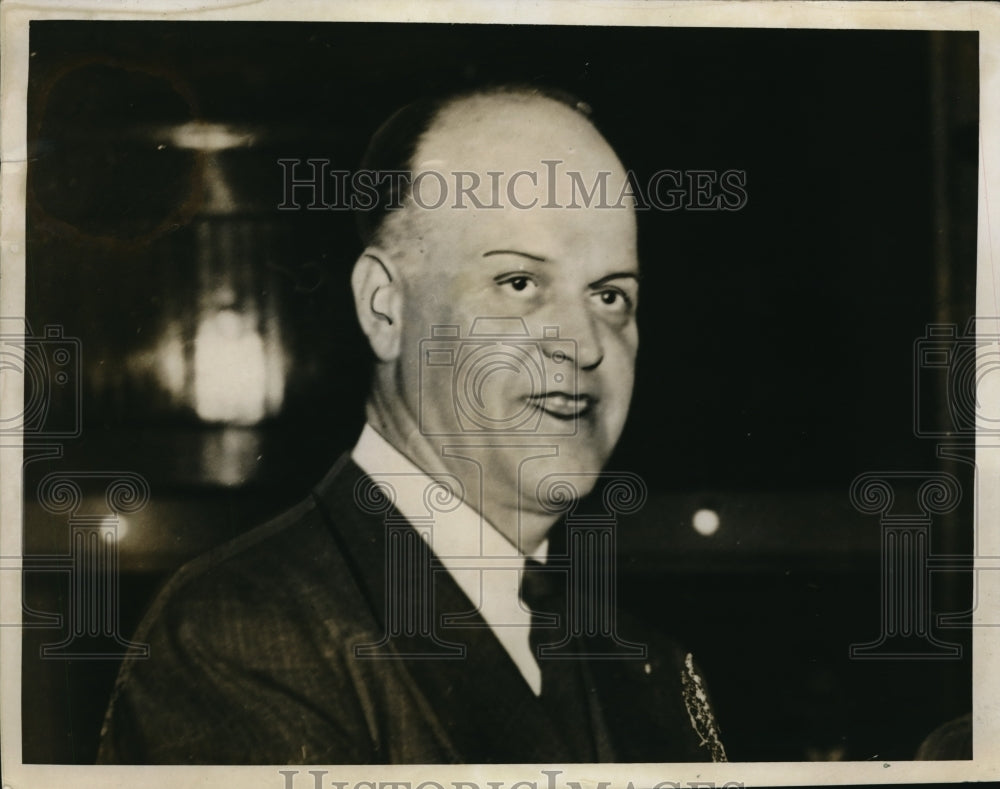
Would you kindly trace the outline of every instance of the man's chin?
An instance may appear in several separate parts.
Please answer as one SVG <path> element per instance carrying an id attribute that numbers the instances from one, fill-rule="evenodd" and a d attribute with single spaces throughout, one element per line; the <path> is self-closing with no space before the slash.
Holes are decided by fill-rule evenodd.
<path id="1" fill-rule="evenodd" d="M 571 452 L 565 447 L 560 447 L 559 455 L 537 458 L 524 465 L 521 472 L 521 499 L 527 507 L 536 504 L 541 511 L 560 512 L 571 506 L 571 502 L 588 495 L 595 487 L 600 477 L 607 456 L 603 453 L 581 451 Z"/>
<path id="2" fill-rule="evenodd" d="M 478 464 L 482 478 L 483 493 L 487 497 L 517 502 L 522 511 L 557 514 L 570 506 L 566 500 L 581 498 L 593 490 L 610 453 L 598 447 L 594 440 L 585 440 L 583 436 L 548 437 L 526 434 L 521 436 L 489 434 L 467 434 L 441 443 L 452 460 L 463 458 Z M 464 460 L 458 471 L 466 467 Z"/>

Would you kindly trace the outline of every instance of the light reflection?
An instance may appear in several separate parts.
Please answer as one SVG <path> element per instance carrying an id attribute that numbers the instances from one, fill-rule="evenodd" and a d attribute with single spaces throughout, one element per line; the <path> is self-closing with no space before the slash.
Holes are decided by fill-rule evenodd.
<path id="1" fill-rule="evenodd" d="M 241 133 L 235 128 L 225 124 L 200 121 L 194 121 L 174 127 L 171 132 L 171 141 L 176 147 L 206 151 L 219 151 L 253 144 L 253 135 L 245 131 Z"/>
<path id="2" fill-rule="evenodd" d="M 711 509 L 699 509 L 694 514 L 692 518 L 692 525 L 695 531 L 699 534 L 706 537 L 714 535 L 718 530 L 720 526 L 720 518 L 717 512 Z"/>
<path id="3" fill-rule="evenodd" d="M 103 538 L 109 538 L 115 542 L 119 542 L 125 537 L 128 532 L 129 522 L 121 515 L 107 515 L 100 520 L 99 530 Z"/>
<path id="4" fill-rule="evenodd" d="M 170 395 L 173 402 L 183 402 L 185 391 L 186 365 L 184 345 L 178 324 L 172 322 L 167 327 L 155 351 L 155 361 L 157 377 L 160 383 Z"/>
<path id="5" fill-rule="evenodd" d="M 194 358 L 194 404 L 198 416 L 205 421 L 244 425 L 254 425 L 267 415 L 268 373 L 264 342 L 249 316 L 227 309 L 218 311 L 203 318 L 196 332 Z"/>

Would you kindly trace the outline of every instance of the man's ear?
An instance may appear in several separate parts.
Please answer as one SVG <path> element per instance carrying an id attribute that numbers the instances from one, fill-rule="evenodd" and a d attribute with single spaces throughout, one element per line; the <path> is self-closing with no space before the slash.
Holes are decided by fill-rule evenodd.
<path id="1" fill-rule="evenodd" d="M 351 279 L 356 309 L 360 325 L 367 337 L 376 356 L 382 361 L 391 361 L 399 355 L 403 298 L 402 286 L 397 268 L 387 253 L 376 247 L 367 247 L 355 263 Z"/>

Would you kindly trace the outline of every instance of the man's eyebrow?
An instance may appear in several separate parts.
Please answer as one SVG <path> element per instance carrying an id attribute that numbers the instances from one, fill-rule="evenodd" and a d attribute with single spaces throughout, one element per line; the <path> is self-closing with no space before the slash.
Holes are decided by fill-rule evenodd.
<path id="1" fill-rule="evenodd" d="M 594 288 L 599 287 L 609 282 L 617 279 L 626 278 L 634 279 L 637 283 L 641 281 L 641 276 L 639 273 L 630 271 L 623 271 L 609 274 L 593 282 L 589 283 L 588 288 Z"/>
<path id="2" fill-rule="evenodd" d="M 491 250 L 484 253 L 481 257 L 487 257 L 497 255 L 516 255 L 524 257 L 537 262 L 545 262 L 548 260 L 544 257 L 535 255 L 521 251 L 509 249 L 500 249 L 498 250 Z"/>

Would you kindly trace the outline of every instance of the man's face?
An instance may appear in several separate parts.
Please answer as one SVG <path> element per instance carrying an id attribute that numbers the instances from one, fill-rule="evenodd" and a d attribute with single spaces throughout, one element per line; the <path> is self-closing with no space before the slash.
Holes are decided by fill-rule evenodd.
<path id="1" fill-rule="evenodd" d="M 613 450 L 624 426 L 632 391 L 638 336 L 636 322 L 638 275 L 634 214 L 629 204 L 616 206 L 626 173 L 606 143 L 585 120 L 561 105 L 540 102 L 514 107 L 509 114 L 494 106 L 461 108 L 425 141 L 418 152 L 416 169 L 441 172 L 450 191 L 441 208 L 408 207 L 415 234 L 406 253 L 404 319 L 398 372 L 408 409 L 416 415 L 421 435 L 457 474 L 472 461 L 442 453 L 443 446 L 491 445 L 464 453 L 482 464 L 485 497 L 516 497 L 518 507 L 538 507 L 538 487 L 548 474 L 568 475 L 580 494 L 586 493 Z M 476 173 L 482 187 L 473 191 L 483 205 L 502 205 L 498 208 L 477 208 L 468 194 L 456 209 L 455 172 Z M 569 172 L 575 172 L 588 192 L 604 178 L 608 198 L 593 197 L 590 206 Z M 437 203 L 437 181 L 420 196 L 425 206 Z M 519 176 L 512 194 L 506 185 L 517 171 L 537 174 L 537 188 L 529 176 Z M 457 326 L 457 334 L 440 334 L 442 326 Z M 467 186 L 474 176 L 462 176 Z"/>

